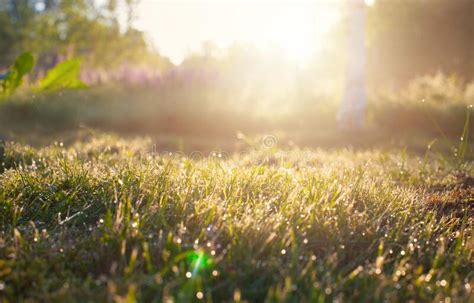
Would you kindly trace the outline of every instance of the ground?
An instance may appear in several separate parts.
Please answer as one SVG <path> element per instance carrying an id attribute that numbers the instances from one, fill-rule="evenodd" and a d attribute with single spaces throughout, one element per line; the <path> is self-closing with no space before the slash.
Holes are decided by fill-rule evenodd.
<path id="1" fill-rule="evenodd" d="M 398 149 L 388 150 L 318 149 L 278 148 L 272 144 L 250 146 L 245 152 L 219 154 L 203 157 L 199 154 L 158 152 L 148 139 L 122 139 L 107 135 L 98 135 L 75 143 L 33 148 L 19 143 L 6 143 L 0 180 L 0 301 L 79 302 L 98 301 L 119 302 L 256 301 L 279 302 L 472 302 L 473 273 L 474 163 L 461 157 L 429 150 L 421 154 Z"/>

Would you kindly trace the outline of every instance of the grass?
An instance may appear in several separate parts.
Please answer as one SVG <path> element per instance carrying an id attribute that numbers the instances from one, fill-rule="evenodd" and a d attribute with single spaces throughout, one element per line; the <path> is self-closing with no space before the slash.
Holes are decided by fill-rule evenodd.
<path id="1" fill-rule="evenodd" d="M 278 302 L 468 302 L 473 300 L 472 290 L 474 279 L 473 253 L 474 193 L 474 165 L 472 161 L 441 155 L 429 150 L 422 156 L 403 151 L 359 151 L 348 149 L 321 150 L 283 149 L 259 147 L 242 154 L 201 157 L 179 153 L 154 153 L 151 140 L 142 139 L 126 140 L 108 136 L 98 136 L 89 140 L 64 146 L 57 144 L 40 148 L 9 142 L 5 148 L 0 184 L 0 301 L 79 302 L 100 301 L 135 302 L 239 301 Z"/>
<path id="2" fill-rule="evenodd" d="M 231 94 L 223 88 L 209 87 L 162 88 L 101 86 L 79 91 L 63 91 L 45 94 L 33 94 L 23 91 L 0 103 L 0 137 L 18 142 L 24 141 L 36 145 L 50 144 L 53 140 L 69 142 L 66 137 L 80 129 L 119 133 L 126 136 L 149 136 L 167 150 L 183 148 L 176 138 L 185 143 L 184 149 L 191 151 L 219 147 L 228 151 L 235 150 L 235 136 L 240 132 L 250 137 L 268 133 L 279 134 L 279 142 L 284 143 L 284 136 L 300 146 L 323 146 L 330 147 L 351 145 L 357 147 L 416 146 L 422 153 L 430 141 L 436 138 L 453 140 L 457 143 L 463 129 L 467 107 L 472 106 L 472 98 L 460 101 L 450 98 L 450 93 L 443 97 L 444 102 L 428 97 L 421 99 L 427 93 L 423 90 L 415 90 L 406 98 L 402 93 L 394 94 L 387 93 L 370 97 L 368 101 L 366 133 L 343 135 L 337 132 L 338 127 L 336 118 L 339 106 L 338 94 L 324 95 L 292 94 L 287 98 L 260 98 L 256 91 L 249 100 L 237 94 Z M 449 90 L 444 85 L 437 90 Z M 474 123 L 471 123 L 471 133 L 474 132 Z M 238 91 L 247 91 L 243 88 Z"/>

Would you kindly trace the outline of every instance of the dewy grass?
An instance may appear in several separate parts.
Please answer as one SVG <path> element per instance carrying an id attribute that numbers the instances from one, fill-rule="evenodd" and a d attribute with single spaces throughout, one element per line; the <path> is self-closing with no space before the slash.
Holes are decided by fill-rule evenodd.
<path id="1" fill-rule="evenodd" d="M 321 151 L 264 149 L 223 159 L 218 156 L 195 160 L 179 154 L 151 154 L 151 143 L 146 140 L 126 141 L 109 137 L 99 137 L 67 148 L 59 144 L 39 149 L 7 143 L 3 160 L 4 171 L 0 176 L 0 297 L 1 302 L 32 301 L 107 301 L 180 302 L 195 301 L 380 302 L 467 302 L 472 300 L 473 275 L 473 163 L 450 164 L 429 153 L 424 158 L 398 152 L 359 152 L 348 150 Z"/>

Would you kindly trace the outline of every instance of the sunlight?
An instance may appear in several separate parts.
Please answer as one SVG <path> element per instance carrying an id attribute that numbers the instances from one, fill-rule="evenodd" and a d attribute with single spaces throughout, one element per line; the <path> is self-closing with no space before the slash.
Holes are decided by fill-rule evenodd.
<path id="1" fill-rule="evenodd" d="M 470 49 L 474 25 L 472 0 L 0 0 L 0 302 L 297 302 L 473 302 L 474 274 L 474 57 Z"/>
<path id="2" fill-rule="evenodd" d="M 283 49 L 288 57 L 297 63 L 301 66 L 308 62 L 311 56 L 317 47 L 317 41 L 322 39 L 323 33 L 315 31 L 313 27 L 322 27 L 325 25 L 318 22 L 312 21 L 313 15 L 302 9 L 286 9 L 281 11 L 266 25 L 264 33 L 256 33 L 255 42 L 256 46 L 269 39 L 272 44 Z"/>
<path id="3" fill-rule="evenodd" d="M 374 5 L 376 1 L 374 0 L 365 0 L 365 3 L 368 7 L 369 5 L 369 7 Z"/>
<path id="4" fill-rule="evenodd" d="M 161 53 L 170 57 L 173 62 L 178 64 L 191 52 L 198 51 L 204 41 L 211 41 L 220 47 L 225 48 L 236 42 L 250 43 L 267 53 L 283 50 L 288 57 L 300 65 L 304 65 L 314 53 L 319 50 L 326 34 L 340 18 L 340 7 L 337 1 L 308 1 L 300 3 L 292 3 L 288 1 L 272 2 L 225 1 L 221 2 L 209 2 L 197 1 L 174 4 L 158 1 L 143 1 L 140 7 L 137 20 L 137 26 L 146 32 L 148 36 Z"/>

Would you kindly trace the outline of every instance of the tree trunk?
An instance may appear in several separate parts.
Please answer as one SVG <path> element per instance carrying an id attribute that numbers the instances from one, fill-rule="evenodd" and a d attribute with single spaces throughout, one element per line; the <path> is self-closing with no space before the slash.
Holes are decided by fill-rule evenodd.
<path id="1" fill-rule="evenodd" d="M 345 89 L 342 100 L 338 118 L 340 127 L 346 129 L 359 129 L 364 126 L 365 118 L 366 96 L 366 88 L 365 79 L 366 75 L 365 68 L 366 62 L 365 53 L 365 36 L 366 8 L 364 0 L 349 0 L 348 11 L 347 34 L 347 58 L 345 76 Z"/>

